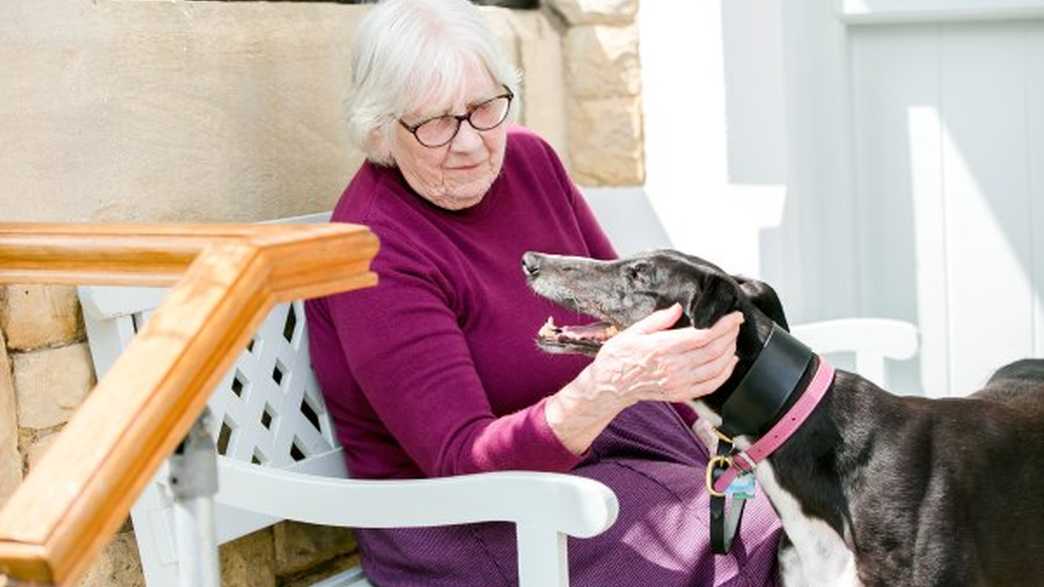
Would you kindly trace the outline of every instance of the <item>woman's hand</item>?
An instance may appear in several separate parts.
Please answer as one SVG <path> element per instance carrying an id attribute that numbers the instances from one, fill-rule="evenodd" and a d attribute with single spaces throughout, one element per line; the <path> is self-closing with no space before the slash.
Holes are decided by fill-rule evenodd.
<path id="1" fill-rule="evenodd" d="M 737 361 L 735 354 L 737 333 L 743 320 L 739 311 L 725 316 L 709 329 L 688 328 L 668 330 L 681 317 L 682 309 L 677 305 L 655 312 L 628 328 L 605 343 L 594 360 L 575 380 L 549 399 L 545 409 L 548 423 L 565 445 L 576 454 L 582 453 L 609 422 L 622 410 L 642 400 L 654 400 L 672 402 L 687 401 L 713 392 L 730 376 Z"/>
<path id="2" fill-rule="evenodd" d="M 741 313 L 735 312 L 722 318 L 710 329 L 685 328 L 667 331 L 681 317 L 681 306 L 677 305 L 655 312 L 609 340 L 602 348 L 588 370 L 589 393 L 611 403 L 619 403 L 622 409 L 641 400 L 658 400 L 672 402 L 687 401 L 713 392 L 730 376 L 737 360 L 735 354 L 738 331 L 743 319 Z"/>

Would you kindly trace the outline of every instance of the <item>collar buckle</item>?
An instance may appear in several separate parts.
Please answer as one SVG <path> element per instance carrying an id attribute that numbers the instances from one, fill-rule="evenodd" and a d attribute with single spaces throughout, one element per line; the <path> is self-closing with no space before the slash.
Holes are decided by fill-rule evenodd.
<path id="1" fill-rule="evenodd" d="M 714 488 L 715 474 L 715 469 L 728 470 L 733 464 L 732 458 L 728 456 L 719 455 L 711 458 L 707 464 L 706 473 L 706 487 L 709 494 L 714 497 L 725 497 L 725 492 L 719 492 Z"/>

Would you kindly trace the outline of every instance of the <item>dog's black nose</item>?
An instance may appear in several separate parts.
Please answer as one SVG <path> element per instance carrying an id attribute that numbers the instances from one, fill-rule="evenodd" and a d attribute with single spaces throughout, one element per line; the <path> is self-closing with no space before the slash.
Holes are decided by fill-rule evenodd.
<path id="1" fill-rule="evenodd" d="M 524 273 L 529 277 L 535 277 L 539 272 L 539 259 L 534 253 L 528 252 L 522 256 L 522 265 Z"/>

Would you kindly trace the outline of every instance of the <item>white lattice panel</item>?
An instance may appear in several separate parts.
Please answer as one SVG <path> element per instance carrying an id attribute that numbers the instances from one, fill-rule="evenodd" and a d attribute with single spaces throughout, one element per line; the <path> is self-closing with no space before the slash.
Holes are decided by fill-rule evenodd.
<path id="1" fill-rule="evenodd" d="M 217 387 L 208 403 L 212 414 L 210 431 L 218 446 L 218 452 L 227 457 L 260 465 L 287 468 L 330 452 L 338 446 L 329 417 L 310 364 L 302 301 L 276 306 L 260 327 L 252 340 Z M 135 322 L 139 325 L 151 315 L 151 310 L 135 316 Z"/>

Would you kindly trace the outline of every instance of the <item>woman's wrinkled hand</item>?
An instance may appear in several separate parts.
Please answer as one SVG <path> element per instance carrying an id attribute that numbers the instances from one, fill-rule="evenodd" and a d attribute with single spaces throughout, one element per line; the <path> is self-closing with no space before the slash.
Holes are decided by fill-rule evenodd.
<path id="1" fill-rule="evenodd" d="M 711 393 L 727 380 L 738 360 L 735 356 L 737 335 L 743 320 L 742 313 L 734 312 L 723 317 L 709 329 L 684 328 L 669 330 L 681 318 L 682 308 L 676 304 L 672 307 L 657 311 L 626 329 L 605 343 L 587 370 L 588 392 L 623 408 L 642 400 L 682 402 Z"/>
<path id="2" fill-rule="evenodd" d="M 713 393 L 730 376 L 738 360 L 735 356 L 737 335 L 744 318 L 739 311 L 726 315 L 709 329 L 685 328 L 670 330 L 682 315 L 681 305 L 657 311 L 618 334 L 604 344 L 594 359 L 575 380 L 550 398 L 544 411 L 549 425 L 565 446 L 580 455 L 619 412 L 641 400 L 681 402 Z"/>

